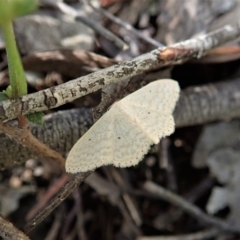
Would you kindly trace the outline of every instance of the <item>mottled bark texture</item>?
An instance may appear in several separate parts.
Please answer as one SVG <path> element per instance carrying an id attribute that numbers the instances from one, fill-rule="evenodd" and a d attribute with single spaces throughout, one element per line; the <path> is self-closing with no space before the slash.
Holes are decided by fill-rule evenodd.
<path id="1" fill-rule="evenodd" d="M 236 117 L 240 117 L 240 79 L 237 79 L 229 81 L 216 83 L 217 84 L 208 84 L 203 86 L 193 87 L 188 88 L 182 91 L 178 102 L 174 112 L 174 117 L 177 127 L 189 126 L 199 124 L 201 124 L 216 120 L 228 120 Z"/>
<path id="2" fill-rule="evenodd" d="M 12 239 L 21 240 L 30 240 L 28 236 L 27 236 L 22 232 L 19 230 L 11 223 L 6 220 L 0 215 L 0 236 L 5 240 L 14 240 Z"/>
<path id="3" fill-rule="evenodd" d="M 70 110 L 47 115 L 44 119 L 44 125 L 42 126 L 31 125 L 30 128 L 34 136 L 35 136 L 41 141 L 60 153 L 64 153 L 70 150 L 73 145 L 88 129 L 92 124 L 91 110 L 85 109 L 77 109 L 75 110 Z M 0 170 L 14 165 L 19 164 L 24 162 L 30 158 L 38 156 L 39 155 L 26 147 L 24 147 L 11 138 L 7 136 L 3 133 L 0 133 Z"/>
<path id="4" fill-rule="evenodd" d="M 190 125 L 201 124 L 211 121 L 225 119 L 227 120 L 236 117 L 240 117 L 240 79 L 213 84 L 210 84 L 198 87 L 191 87 L 182 91 L 178 103 L 174 112 L 174 117 L 177 127 L 190 126 Z M 91 112 L 89 109 L 74 109 L 60 112 L 48 115 L 45 118 L 43 127 L 37 126 L 31 126 L 31 130 L 36 137 L 55 150 L 63 154 L 69 151 L 73 145 L 87 130 L 93 124 Z M 27 148 L 20 145 L 14 140 L 2 133 L 0 136 L 0 170 L 10 166 L 24 162 L 28 159 L 38 155 Z"/>
<path id="5" fill-rule="evenodd" d="M 174 44 L 168 47 L 159 48 L 128 61 L 122 62 L 112 66 L 92 73 L 60 85 L 53 87 L 31 94 L 26 95 L 14 100 L 7 100 L 0 103 L 0 120 L 5 121 L 13 119 L 20 115 L 52 109 L 72 101 L 78 98 L 98 90 L 110 84 L 115 83 L 151 70 L 165 66 L 176 64 L 193 58 L 199 58 L 207 53 L 211 49 L 236 38 L 240 36 L 240 22 L 233 26 L 229 25 L 222 28 L 202 36 L 182 42 Z"/>

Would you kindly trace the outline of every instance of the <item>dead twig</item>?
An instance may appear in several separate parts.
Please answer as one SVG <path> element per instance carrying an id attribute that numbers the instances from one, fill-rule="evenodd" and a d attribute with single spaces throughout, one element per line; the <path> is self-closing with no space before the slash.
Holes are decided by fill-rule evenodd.
<path id="1" fill-rule="evenodd" d="M 52 51 L 40 52 L 32 54 L 23 58 L 22 60 L 23 64 L 25 70 L 41 72 L 50 71 L 55 71 L 61 74 L 71 77 L 79 77 L 86 68 L 97 69 L 97 70 L 111 66 L 118 63 L 117 61 L 100 55 L 92 52 L 80 50 L 70 50 L 62 49 L 64 50 Z"/>
<path id="2" fill-rule="evenodd" d="M 210 216 L 205 213 L 200 209 L 189 202 L 188 202 L 179 196 L 165 189 L 160 186 L 153 183 L 154 182 L 147 181 L 143 186 L 144 189 L 154 194 L 160 198 L 173 204 L 176 205 L 186 212 L 188 213 L 195 218 L 204 225 L 211 226 L 217 228 L 222 231 L 225 231 L 235 233 L 240 233 L 240 229 L 238 229 L 220 219 Z"/>
<path id="3" fill-rule="evenodd" d="M 80 190 L 78 189 L 76 189 L 73 195 L 74 198 L 76 202 L 76 207 L 77 207 L 76 211 L 77 221 L 76 226 L 77 224 L 77 234 L 79 238 L 79 239 L 83 240 L 87 240 L 86 231 L 85 233 L 84 224 L 84 216 L 82 206 Z"/>
<path id="4" fill-rule="evenodd" d="M 48 146 L 41 142 L 34 136 L 33 135 L 30 130 L 24 127 L 25 128 L 20 128 L 16 126 L 10 126 L 9 124 L 5 124 L 0 122 L 0 129 L 5 133 L 9 135 L 14 139 L 18 141 L 21 145 L 26 146 L 37 153 L 42 155 L 49 159 L 53 159 L 63 171 L 64 167 L 65 160 L 62 156 L 62 155 L 48 147 Z M 21 120 L 22 124 L 24 123 Z"/>
<path id="5" fill-rule="evenodd" d="M 79 173 L 74 175 L 74 178 L 69 181 L 62 189 L 50 202 L 48 206 L 41 211 L 30 221 L 26 224 L 24 228 L 23 228 L 25 233 L 29 233 L 32 230 L 48 216 L 54 209 L 70 195 L 77 186 L 83 182 L 85 178 L 91 174 L 91 172 L 87 172 L 83 173 Z"/>
<path id="6" fill-rule="evenodd" d="M 138 205 L 134 204 L 134 199 L 126 193 L 124 193 L 123 192 L 122 197 L 126 206 L 128 210 L 130 215 L 132 218 L 137 227 L 141 226 L 142 222 L 141 215 L 140 217 L 139 211 L 136 206 Z M 124 188 L 129 187 L 128 184 L 115 168 L 111 167 L 113 168 L 110 168 L 110 172 L 114 180 L 117 184 L 119 187 Z"/>
<path id="7" fill-rule="evenodd" d="M 26 217 L 26 220 L 30 220 L 38 212 L 45 208 L 51 198 L 57 194 L 61 189 L 64 184 L 69 180 L 69 175 L 65 173 L 56 181 L 58 182 L 53 183 L 49 188 L 44 194 L 44 196 L 40 199 L 39 200 L 37 204 L 29 211 Z"/>
<path id="8" fill-rule="evenodd" d="M 217 236 L 223 233 L 217 229 L 206 229 L 208 230 L 201 231 L 196 233 L 180 235 L 172 236 L 153 236 L 149 237 L 145 236 L 138 237 L 137 240 L 200 240 L 212 238 Z"/>
<path id="9" fill-rule="evenodd" d="M 121 49 L 123 49 L 127 48 L 127 44 L 111 32 L 105 28 L 100 24 L 97 22 L 92 20 L 84 14 L 75 10 L 75 9 L 62 2 L 58 1 L 46 0 L 42 0 L 42 3 L 45 5 L 49 5 L 61 11 L 61 12 L 73 17 L 77 20 L 82 22 L 93 29 L 94 30 L 105 38 L 111 41 L 118 47 Z"/>
<path id="10" fill-rule="evenodd" d="M 191 87 L 181 91 L 180 98 L 174 112 L 174 116 L 176 127 L 189 126 L 199 124 L 203 124 L 211 121 L 222 120 L 228 120 L 233 118 L 240 117 L 240 79 L 239 79 L 200 86 Z M 63 111 L 47 115 L 45 119 L 43 127 L 35 126 L 30 126 L 33 133 L 38 139 L 48 145 L 55 150 L 62 153 L 68 152 L 76 141 L 84 134 L 93 123 L 92 117 L 90 109 L 73 109 L 71 110 Z M 15 159 L 18 159 L 18 163 L 23 163 L 26 159 L 37 156 L 36 154 L 28 149 L 23 147 L 3 134 L 0 134 L 0 141 L 5 144 L 0 144 L 0 169 L 13 166 L 16 163 Z"/>
<path id="11" fill-rule="evenodd" d="M 122 62 L 116 65 L 95 72 L 63 84 L 41 91 L 31 94 L 26 95 L 14 100 L 7 100 L 0 103 L 0 121 L 7 121 L 15 118 L 20 115 L 25 115 L 29 113 L 38 112 L 58 107 L 88 94 L 96 91 L 110 84 L 115 83 L 140 74 L 150 70 L 179 63 L 194 58 L 199 58 L 207 54 L 208 51 L 226 42 L 236 38 L 240 35 L 240 31 L 239 22 L 234 26 L 229 25 L 217 30 L 197 38 L 174 44 L 168 47 L 159 48 L 148 53 L 142 55 L 129 61 Z"/>
<path id="12" fill-rule="evenodd" d="M 30 129 L 33 135 L 42 142 L 46 144 L 57 152 L 64 154 L 70 150 L 75 142 L 84 134 L 93 123 L 90 110 L 89 112 L 83 109 L 69 110 L 68 114 L 64 115 L 63 116 L 63 112 L 58 112 L 51 114 L 46 115 L 44 118 L 44 122 L 43 126 L 34 125 L 30 125 Z M 4 134 L 0 128 L 0 140 L 2 144 L 0 144 L 0 169 L 4 169 L 12 166 L 17 163 L 23 163 L 28 159 L 34 157 L 38 157 L 39 154 L 29 148 L 24 147 L 12 138 Z"/>
<path id="13" fill-rule="evenodd" d="M 47 236 L 43 239 L 46 240 L 54 240 L 56 239 L 58 234 L 60 231 L 62 225 L 63 215 L 63 208 L 60 208 L 59 211 L 57 211 L 52 225 L 51 228 L 47 234 Z"/>
<path id="14" fill-rule="evenodd" d="M 163 228 L 171 229 L 174 222 L 178 221 L 184 213 L 184 211 L 180 208 L 175 207 L 177 206 L 172 206 L 167 212 L 161 213 L 153 220 L 153 223 L 154 227 L 160 230 L 165 229 Z M 184 198 L 185 199 L 190 202 L 193 203 L 195 202 L 204 195 L 208 191 L 213 187 L 215 183 L 215 179 L 211 177 L 208 177 L 201 182 L 197 185 L 189 192 L 187 194 L 183 194 Z"/>
<path id="15" fill-rule="evenodd" d="M 177 192 L 178 188 L 176 176 L 174 166 L 172 157 L 169 150 L 170 142 L 169 138 L 163 138 L 159 144 L 159 167 L 166 170 L 166 174 L 168 189 L 172 191 Z"/>
<path id="16" fill-rule="evenodd" d="M 22 232 L 19 230 L 11 223 L 6 220 L 0 215 L 0 236 L 5 240 L 14 240 L 18 239 L 19 240 L 30 240 L 28 236 L 27 236 Z"/>
<path id="17" fill-rule="evenodd" d="M 145 35 L 139 31 L 137 30 L 130 24 L 115 16 L 108 11 L 102 8 L 95 8 L 88 0 L 88 3 L 94 10 L 99 12 L 111 20 L 115 23 L 125 28 L 128 32 L 132 33 L 141 39 L 149 43 L 155 47 L 163 47 L 165 46 L 152 38 Z"/>

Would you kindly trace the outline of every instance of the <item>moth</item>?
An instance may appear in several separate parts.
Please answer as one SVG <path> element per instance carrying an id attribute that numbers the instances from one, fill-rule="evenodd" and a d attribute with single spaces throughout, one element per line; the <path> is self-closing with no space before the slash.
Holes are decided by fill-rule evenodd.
<path id="1" fill-rule="evenodd" d="M 138 164 L 143 158 L 148 151 L 151 145 L 159 143 L 160 139 L 173 133 L 175 128 L 173 116 L 173 111 L 179 96 L 180 88 L 176 81 L 169 79 L 155 81 L 138 90 L 119 101 L 113 104 L 109 110 L 81 137 L 69 152 L 66 162 L 66 171 L 70 173 L 74 173 L 90 171 L 102 166 L 109 165 L 113 165 L 117 167 L 129 167 Z"/>

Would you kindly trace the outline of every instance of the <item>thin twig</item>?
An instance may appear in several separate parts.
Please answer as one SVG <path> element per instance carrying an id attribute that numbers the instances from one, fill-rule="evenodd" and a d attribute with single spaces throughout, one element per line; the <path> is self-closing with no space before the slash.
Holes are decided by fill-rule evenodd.
<path id="1" fill-rule="evenodd" d="M 134 203 L 134 199 L 131 199 L 133 198 L 128 195 L 130 194 L 124 193 L 123 192 L 122 197 L 129 212 L 134 222 L 138 227 L 141 226 L 142 222 L 142 220 L 139 211 Z M 120 174 L 114 167 L 111 167 L 110 170 L 110 172 L 114 180 L 117 184 L 119 186 L 123 188 L 124 187 L 129 187 L 128 184 Z"/>
<path id="2" fill-rule="evenodd" d="M 44 117 L 44 122 L 43 126 L 34 125 L 30 125 L 30 129 L 34 136 L 42 142 L 46 144 L 57 152 L 64 154 L 68 152 L 72 147 L 77 140 L 86 132 L 93 123 L 91 111 L 84 109 L 76 109 L 74 110 L 69 110 L 67 114 L 62 114 L 65 112 L 57 112 L 49 114 Z M 12 166 L 17 163 L 24 163 L 27 159 L 39 157 L 37 153 L 29 148 L 24 147 L 12 138 L 4 134 L 0 128 L 0 142 L 3 144 L 0 144 L 0 169 L 4 169 Z"/>
<path id="3" fill-rule="evenodd" d="M 27 236 L 22 232 L 19 230 L 11 223 L 6 220 L 0 215 L 0 236 L 5 240 L 30 240 L 28 236 Z"/>
<path id="4" fill-rule="evenodd" d="M 153 183 L 154 182 L 147 181 L 143 186 L 144 189 L 154 194 L 162 199 L 171 203 L 179 207 L 205 225 L 214 227 L 219 229 L 222 231 L 224 231 L 236 233 L 240 233 L 240 229 L 238 229 L 220 219 L 210 216 L 205 213 L 200 209 L 189 202 L 188 202 L 179 196 L 165 189 L 160 186 Z"/>
<path id="5" fill-rule="evenodd" d="M 127 48 L 127 44 L 111 32 L 105 28 L 100 24 L 97 22 L 92 20 L 91 18 L 87 17 L 82 13 L 69 6 L 63 2 L 52 0 L 42 0 L 42 3 L 46 4 L 44 5 L 49 5 L 59 10 L 63 13 L 73 17 L 77 20 L 78 20 L 90 27 L 102 36 L 107 39 L 111 41 L 118 47 L 121 49 L 125 49 Z"/>
<path id="6" fill-rule="evenodd" d="M 44 239 L 45 240 L 52 240 L 56 239 L 58 234 L 60 231 L 62 225 L 63 215 L 63 210 L 64 212 L 63 208 L 58 208 L 60 209 L 56 212 L 54 220 L 50 230 L 48 232 Z"/>
<path id="7" fill-rule="evenodd" d="M 111 20 L 115 23 L 123 27 L 128 31 L 131 33 L 135 34 L 137 36 L 141 39 L 149 43 L 155 47 L 163 47 L 165 46 L 152 38 L 145 35 L 137 30 L 128 23 L 115 16 L 109 12 L 102 8 L 95 8 L 91 3 L 89 0 L 88 3 L 94 10 L 99 12 Z"/>
<path id="8" fill-rule="evenodd" d="M 170 142 L 169 138 L 163 138 L 159 144 L 159 164 L 160 168 L 164 168 L 166 172 L 166 176 L 167 180 L 168 189 L 172 191 L 177 192 L 178 188 L 175 171 L 172 157 L 169 150 Z"/>
<path id="9" fill-rule="evenodd" d="M 171 227 L 173 223 L 177 221 L 181 218 L 184 213 L 184 211 L 180 208 L 175 207 L 177 206 L 172 206 L 167 212 L 161 213 L 153 220 L 153 223 L 154 227 L 160 230 L 166 227 L 166 224 Z M 213 178 L 209 177 L 205 179 L 196 186 L 189 192 L 187 194 L 183 194 L 184 199 L 185 199 L 189 202 L 193 203 L 195 202 L 214 186 L 215 182 Z"/>
<path id="10" fill-rule="evenodd" d="M 240 22 L 233 26 L 229 25 L 205 35 L 169 46 L 170 47 L 159 48 L 128 61 L 122 62 L 116 65 L 106 68 L 57 86 L 48 89 L 24 96 L 14 100 L 7 100 L 0 103 L 0 120 L 5 121 L 13 119 L 20 115 L 52 109 L 72 101 L 78 98 L 98 90 L 110 84 L 115 83 L 140 74 L 150 70 L 179 63 L 194 58 L 198 58 L 206 54 L 211 49 L 238 37 L 240 36 Z"/>
<path id="11" fill-rule="evenodd" d="M 201 231 L 196 233 L 180 235 L 172 236 L 150 236 L 152 237 L 144 236 L 138 237 L 137 240 L 200 240 L 212 238 L 217 236 L 221 234 L 222 232 L 217 229 L 206 229 L 208 230 Z"/>
<path id="12" fill-rule="evenodd" d="M 83 240 L 87 240 L 86 231 L 85 233 L 84 224 L 84 216 L 82 206 L 82 201 L 80 191 L 79 189 L 76 189 L 73 195 L 76 202 L 77 209 L 76 213 L 77 219 L 76 226 L 77 224 L 77 234 L 79 238 L 79 239 Z"/>
<path id="13" fill-rule="evenodd" d="M 14 126 L 10 126 L 9 124 L 5 124 L 0 122 L 0 129 L 5 133 L 9 135 L 14 139 L 18 141 L 21 145 L 26 146 L 32 150 L 39 154 L 55 161 L 63 171 L 64 167 L 65 160 L 62 156 L 62 155 L 57 152 L 38 140 L 31 132 L 29 129 L 25 128 L 21 128 Z"/>
<path id="14" fill-rule="evenodd" d="M 33 206 L 31 210 L 28 213 L 26 217 L 26 220 L 29 220 L 34 217 L 33 216 L 46 207 L 50 199 L 54 196 L 60 191 L 62 187 L 69 179 L 69 175 L 65 173 L 57 180 L 57 181 L 52 184 L 44 194 L 42 198 L 40 199 L 39 200 L 37 204 Z"/>
<path id="15" fill-rule="evenodd" d="M 77 186 L 83 182 L 85 178 L 91 174 L 91 172 L 87 172 L 83 173 L 79 173 L 73 176 L 75 177 L 67 183 L 57 195 L 57 196 L 53 198 L 47 207 L 41 211 L 30 221 L 25 225 L 24 230 L 25 233 L 28 233 L 46 218 L 56 207 L 68 197 Z"/>
<path id="16" fill-rule="evenodd" d="M 174 118 L 176 127 L 188 126 L 205 123 L 218 120 L 230 119 L 240 117 L 240 79 L 236 79 L 218 83 L 192 87 L 182 90 L 180 97 L 174 112 Z M 56 151 L 63 153 L 68 152 L 76 141 L 84 134 L 93 123 L 92 117 L 90 109 L 72 109 L 70 110 L 62 111 L 47 115 L 44 121 L 44 125 L 42 127 L 38 126 L 31 126 L 31 130 L 35 136 Z M 0 134 L 0 142 L 4 142 L 4 144 L 0 144 L 0 169 L 10 167 L 17 163 L 12 160 L 18 159 L 18 163 L 24 162 L 28 159 L 36 156 L 36 153 L 32 152 L 27 148 L 25 148 L 3 134 Z"/>
<path id="17" fill-rule="evenodd" d="M 66 239 L 67 235 L 71 228 L 73 223 L 74 223 L 74 220 L 76 216 L 77 207 L 77 203 L 75 201 L 71 209 L 67 211 L 64 221 L 65 224 L 62 226 L 60 234 L 61 238 L 62 239 Z M 76 187 L 75 190 L 76 192 Z"/>

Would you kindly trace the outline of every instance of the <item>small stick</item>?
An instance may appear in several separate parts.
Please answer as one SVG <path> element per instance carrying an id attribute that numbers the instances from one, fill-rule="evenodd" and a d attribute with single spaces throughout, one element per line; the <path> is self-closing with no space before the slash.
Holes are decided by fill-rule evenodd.
<path id="1" fill-rule="evenodd" d="M 193 58 L 199 58 L 207 54 L 209 50 L 236 38 L 240 36 L 240 21 L 235 25 L 228 25 L 222 28 L 196 38 L 174 44 L 170 46 L 156 49 L 150 52 L 141 55 L 129 61 L 122 62 L 112 66 L 81 77 L 63 84 L 30 94 L 23 96 L 20 98 L 12 100 L 6 100 L 0 103 L 0 120 L 5 121 L 13 119 L 20 115 L 25 115 L 29 113 L 37 112 L 55 108 L 91 93 L 99 90 L 110 84 L 119 82 L 148 71 L 156 69 L 165 66 L 175 65 Z M 181 109 L 183 113 L 185 112 Z"/>
<path id="2" fill-rule="evenodd" d="M 80 189 L 76 189 L 73 195 L 74 198 L 76 203 L 75 203 L 77 207 L 76 215 L 77 219 L 76 225 L 77 227 L 77 234 L 79 238 L 79 239 L 83 240 L 87 240 L 86 231 L 85 233 L 84 224 L 84 215 L 82 207 L 82 201 L 81 196 Z"/>
<path id="3" fill-rule="evenodd" d="M 200 240 L 212 238 L 217 236 L 223 233 L 217 229 L 206 229 L 208 230 L 201 231 L 196 233 L 180 235 L 172 236 L 153 236 L 149 237 L 145 236 L 138 237 L 137 240 Z"/>
<path id="4" fill-rule="evenodd" d="M 160 186 L 153 183 L 154 182 L 147 181 L 143 186 L 144 189 L 156 195 L 162 199 L 176 205 L 181 208 L 199 221 L 200 221 L 205 225 L 214 227 L 224 231 L 236 233 L 240 233 L 240 229 L 238 229 L 220 219 L 213 217 L 210 216 L 205 213 L 200 209 L 194 205 L 189 202 L 188 202 L 181 197 L 165 189 Z"/>
<path id="5" fill-rule="evenodd" d="M 84 179 L 92 173 L 91 171 L 88 172 L 75 174 L 73 179 L 70 180 L 62 189 L 50 202 L 48 206 L 37 214 L 32 220 L 27 223 L 23 229 L 24 229 L 24 232 L 28 234 L 29 232 L 35 228 L 35 226 L 42 222 L 55 208 L 69 196 L 76 187 L 84 181 Z"/>
<path id="6" fill-rule="evenodd" d="M 22 232 L 19 230 L 11 223 L 6 220 L 0 215 L 0 236 L 5 240 L 15 240 L 13 239 L 21 240 L 30 240 L 28 236 L 27 236 Z"/>
<path id="7" fill-rule="evenodd" d="M 42 3 L 52 6 L 61 11 L 61 12 L 73 17 L 77 20 L 82 22 L 94 30 L 102 36 L 110 41 L 112 41 L 115 45 L 121 49 L 125 49 L 127 48 L 127 44 L 111 32 L 95 21 L 95 22 L 90 18 L 86 16 L 80 12 L 77 11 L 73 8 L 69 6 L 63 2 L 59 2 L 54 0 L 43 0 Z"/>
<path id="8" fill-rule="evenodd" d="M 125 28 L 129 32 L 134 34 L 141 39 L 149 43 L 155 47 L 164 47 L 164 45 L 157 41 L 152 38 L 145 35 L 139 31 L 137 30 L 128 23 L 119 18 L 115 16 L 109 12 L 102 8 L 95 8 L 89 1 L 88 3 L 94 10 L 99 12 L 111 20 L 115 23 Z"/>
<path id="9" fill-rule="evenodd" d="M 63 208 L 60 208 L 59 211 L 56 212 L 54 220 L 50 230 L 48 232 L 44 239 L 45 240 L 53 240 L 57 239 L 57 236 L 60 231 L 60 228 L 61 230 L 64 214 L 64 212 Z"/>
<path id="10" fill-rule="evenodd" d="M 58 191 L 60 191 L 62 187 L 69 179 L 69 175 L 65 173 L 59 178 L 59 179 L 50 186 L 44 194 L 39 200 L 36 205 L 33 206 L 33 207 L 28 213 L 26 217 L 26 220 L 28 220 L 32 219 L 35 214 L 43 209 L 47 206 L 50 199 L 58 193 Z"/>
<path id="11" fill-rule="evenodd" d="M 18 118 L 19 122 L 18 122 L 20 127 L 24 128 L 20 128 L 16 126 L 10 126 L 9 124 L 5 124 L 1 122 L 0 123 L 0 129 L 10 136 L 14 139 L 18 141 L 21 145 L 26 146 L 31 149 L 40 154 L 55 161 L 62 169 L 63 170 L 64 168 L 65 160 L 62 156 L 62 155 L 50 148 L 48 146 L 41 142 L 34 136 L 33 135 L 28 128 L 26 128 L 27 124 L 26 120 L 24 116 L 22 116 Z"/>

